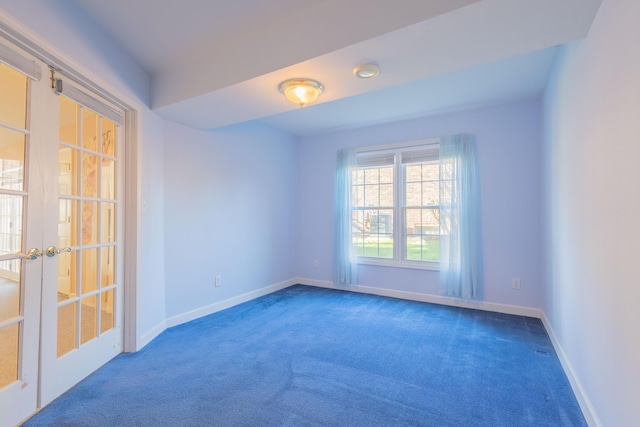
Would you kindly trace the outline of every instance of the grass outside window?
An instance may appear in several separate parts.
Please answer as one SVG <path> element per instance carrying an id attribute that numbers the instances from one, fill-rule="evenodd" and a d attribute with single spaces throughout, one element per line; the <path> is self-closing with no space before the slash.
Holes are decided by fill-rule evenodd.
<path id="1" fill-rule="evenodd" d="M 407 236 L 406 253 L 405 260 L 416 261 L 428 261 L 437 262 L 439 259 L 439 247 L 438 236 Z M 371 236 L 355 242 L 358 256 L 389 259 L 393 259 L 394 255 L 394 243 L 392 238 L 384 237 L 378 238 Z"/>

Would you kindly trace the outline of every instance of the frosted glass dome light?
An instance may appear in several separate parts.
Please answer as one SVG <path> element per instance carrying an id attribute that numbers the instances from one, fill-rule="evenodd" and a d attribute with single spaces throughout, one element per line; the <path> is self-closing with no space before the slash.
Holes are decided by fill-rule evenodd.
<path id="1" fill-rule="evenodd" d="M 302 107 L 315 101 L 324 90 L 324 86 L 319 82 L 309 79 L 290 79 L 280 83 L 279 88 L 280 92 L 284 94 L 288 100 Z"/>

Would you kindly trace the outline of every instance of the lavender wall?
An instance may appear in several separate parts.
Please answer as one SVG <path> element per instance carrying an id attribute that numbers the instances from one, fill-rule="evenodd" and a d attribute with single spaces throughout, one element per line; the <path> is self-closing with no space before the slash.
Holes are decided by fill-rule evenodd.
<path id="1" fill-rule="evenodd" d="M 637 44 L 640 39 L 640 3 L 636 0 L 604 0 L 586 39 L 562 48 L 545 94 L 544 113 L 545 142 L 544 149 L 546 263 L 548 272 L 545 311 L 573 374 L 587 399 L 583 403 L 593 415 L 591 425 L 616 426 L 638 425 L 640 414 L 638 399 L 640 392 L 640 312 L 637 307 L 640 295 L 637 267 L 640 237 L 640 169 L 637 164 L 640 157 L 640 51 Z"/>
<path id="2" fill-rule="evenodd" d="M 324 281 L 332 281 L 333 194 L 336 154 L 339 149 L 407 141 L 470 131 L 477 137 L 482 198 L 482 215 L 485 280 L 484 301 L 537 308 L 542 308 L 543 296 L 541 266 L 541 180 L 540 103 L 536 100 L 502 106 L 386 124 L 360 129 L 302 138 L 298 146 L 298 215 L 296 233 L 296 252 L 295 275 L 301 278 Z M 359 285 L 434 295 L 439 295 L 438 273 L 431 271 L 361 265 Z M 512 277 L 521 277 L 522 290 L 513 290 L 511 284 Z M 313 267 L 313 260 L 318 260 L 318 269 Z"/>
<path id="3" fill-rule="evenodd" d="M 288 280 L 292 277 L 293 241 L 296 208 L 295 143 L 292 137 L 258 124 L 247 124 L 214 131 L 202 131 L 181 125 L 167 122 L 165 126 L 165 270 L 167 299 L 166 312 L 169 319 L 245 293 Z M 222 275 L 222 287 L 214 287 L 215 275 Z"/>

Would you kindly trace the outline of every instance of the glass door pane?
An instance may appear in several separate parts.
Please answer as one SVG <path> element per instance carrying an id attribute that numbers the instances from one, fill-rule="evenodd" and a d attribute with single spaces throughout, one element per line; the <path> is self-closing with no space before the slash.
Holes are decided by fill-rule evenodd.
<path id="1" fill-rule="evenodd" d="M 24 178 L 25 151 L 28 132 L 26 116 L 27 112 L 28 78 L 22 74 L 0 63 L 0 259 L 0 354 L 0 390 L 21 378 L 20 368 L 21 354 L 21 332 L 24 322 L 21 306 L 23 298 L 21 279 L 22 263 L 19 255 L 22 251 L 23 233 Z"/>
<path id="2" fill-rule="evenodd" d="M 58 237 L 59 248 L 69 248 L 71 252 L 61 252 L 58 257 L 58 358 L 88 343 L 114 328 L 114 292 L 118 285 L 115 279 L 115 264 L 118 248 L 115 232 L 117 228 L 116 219 L 117 200 L 115 180 L 116 164 L 116 139 L 118 128 L 115 124 L 92 111 L 60 95 L 59 151 L 58 171 L 59 199 Z"/>

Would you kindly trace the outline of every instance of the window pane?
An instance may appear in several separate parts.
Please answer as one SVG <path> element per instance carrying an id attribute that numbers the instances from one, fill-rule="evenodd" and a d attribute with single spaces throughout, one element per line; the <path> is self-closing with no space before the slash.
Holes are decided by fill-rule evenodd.
<path id="1" fill-rule="evenodd" d="M 111 157 L 115 157 L 116 132 L 116 128 L 114 123 L 108 120 L 103 118 L 102 121 L 102 145 L 101 149 L 103 155 Z"/>
<path id="2" fill-rule="evenodd" d="M 367 185 L 365 188 L 365 206 L 370 207 L 376 207 L 380 206 L 380 192 L 379 185 Z"/>
<path id="3" fill-rule="evenodd" d="M 360 210 L 352 210 L 352 242 L 354 246 L 357 250 L 358 255 L 363 255 L 365 227 L 364 216 L 364 211 Z"/>
<path id="4" fill-rule="evenodd" d="M 382 167 L 365 167 L 357 169 L 352 175 L 352 207 L 357 208 L 365 207 L 366 209 L 354 209 L 352 215 L 352 224 L 353 242 L 360 256 L 393 258 L 394 254 L 393 237 L 393 226 L 394 186 L 394 166 L 384 166 Z M 392 209 L 377 209 L 387 207 Z"/>
<path id="5" fill-rule="evenodd" d="M 352 206 L 355 207 L 364 207 L 364 199 L 365 189 L 364 185 L 354 185 L 356 186 L 352 186 Z"/>
<path id="6" fill-rule="evenodd" d="M 20 260 L 0 261 L 0 323 L 20 315 Z"/>
<path id="7" fill-rule="evenodd" d="M 389 210 L 385 211 L 381 210 L 371 214 L 370 219 L 370 234 L 393 234 L 393 211 Z"/>
<path id="8" fill-rule="evenodd" d="M 78 114 L 77 110 L 78 106 L 75 102 L 71 101 L 63 96 L 59 96 L 60 100 L 59 138 L 61 142 L 65 142 L 70 144 L 77 145 Z"/>
<path id="9" fill-rule="evenodd" d="M 421 180 L 421 164 L 417 164 L 413 163 L 414 164 L 407 164 L 405 167 L 405 178 L 407 182 L 420 182 Z"/>
<path id="10" fill-rule="evenodd" d="M 58 357 L 60 357 L 72 350 L 76 348 L 77 312 L 76 307 L 77 303 L 73 303 L 58 307 L 58 311 L 57 328 L 58 332 L 57 353 Z"/>
<path id="11" fill-rule="evenodd" d="M 98 151 L 98 142 L 97 144 L 98 136 L 98 115 L 90 110 L 83 108 L 82 111 L 82 135 L 83 147 L 93 151 Z"/>
<path id="12" fill-rule="evenodd" d="M 66 300 L 76 296 L 77 294 L 77 279 L 76 268 L 77 264 L 76 257 L 76 251 L 70 252 L 63 252 L 58 255 L 58 301 Z"/>
<path id="13" fill-rule="evenodd" d="M 394 187 L 392 183 L 390 184 L 382 184 L 378 187 L 380 187 L 380 207 L 390 207 L 394 206 Z"/>
<path id="14" fill-rule="evenodd" d="M 15 323 L 0 329 L 0 352 L 0 360 L 2 364 L 0 368 L 0 389 L 18 379 L 19 340 L 19 331 L 20 323 Z"/>
<path id="15" fill-rule="evenodd" d="M 21 252 L 22 248 L 22 220 L 23 196 L 4 195 L 0 195 L 0 254 L 13 254 Z"/>
<path id="16" fill-rule="evenodd" d="M 103 157 L 101 161 L 101 165 L 100 172 L 101 176 L 100 181 L 100 198 L 115 200 L 115 161 L 109 158 Z M 112 122 L 103 118 L 101 120 L 102 127 L 101 146 L 101 151 L 104 156 L 115 157 L 116 141 L 116 125 Z"/>
<path id="17" fill-rule="evenodd" d="M 77 229 L 78 213 L 77 208 L 78 202 L 74 200 L 59 199 L 58 240 L 58 245 L 61 249 L 70 246 L 77 246 Z"/>
<path id="18" fill-rule="evenodd" d="M 28 78 L 21 73 L 3 64 L 0 64 L 0 120 L 18 128 L 25 129 L 26 125 L 27 87 Z"/>
<path id="19" fill-rule="evenodd" d="M 407 183 L 405 186 L 405 206 L 421 206 L 422 201 L 421 196 L 421 182 L 415 183 Z"/>
<path id="20" fill-rule="evenodd" d="M 407 236 L 406 245 L 406 260 L 427 261 L 431 261 L 435 262 L 439 261 L 439 243 L 438 236 L 421 236 L 413 235 Z"/>
<path id="21" fill-rule="evenodd" d="M 59 195 L 77 195 L 77 184 L 78 156 L 78 150 L 73 149 L 61 145 L 59 149 Z"/>
<path id="22" fill-rule="evenodd" d="M 394 167 L 392 166 L 386 166 L 388 167 L 384 167 L 380 168 L 380 180 L 379 178 L 380 183 L 393 183 L 394 181 Z"/>
<path id="23" fill-rule="evenodd" d="M 415 208 L 411 209 L 407 208 L 405 211 L 405 227 L 406 245 L 405 256 L 407 260 L 439 261 L 439 246 L 438 242 L 439 234 L 439 209 L 435 208 Z"/>
<path id="24" fill-rule="evenodd" d="M 384 210 L 370 209 L 364 212 L 364 225 L 362 255 L 372 257 L 393 258 L 393 209 Z"/>
<path id="25" fill-rule="evenodd" d="M 101 247 L 101 287 L 104 288 L 110 286 L 114 284 L 115 268 L 115 246 L 110 246 L 106 247 Z"/>
<path id="26" fill-rule="evenodd" d="M 413 235 L 414 236 L 407 236 L 406 241 L 406 260 L 415 260 L 417 261 L 421 260 L 421 237 Z"/>
<path id="27" fill-rule="evenodd" d="M 81 344 L 83 344 L 97 336 L 97 318 L 96 314 L 97 308 L 97 298 L 95 295 L 90 297 L 82 299 L 82 302 L 80 307 L 81 311 L 81 326 L 80 330 L 81 340 Z"/>
<path id="28" fill-rule="evenodd" d="M 4 189 L 18 190 L 19 191 L 23 190 L 24 157 L 25 149 L 25 135 L 21 133 L 0 127 L 0 187 Z"/>
<path id="29" fill-rule="evenodd" d="M 97 202 L 82 202 L 82 244 L 85 245 L 98 244 L 98 238 L 97 228 L 98 221 L 98 214 L 97 210 L 98 204 Z"/>
<path id="30" fill-rule="evenodd" d="M 365 180 L 364 179 L 364 173 L 365 175 L 364 169 L 358 169 L 354 171 L 354 179 L 352 176 L 352 183 L 355 184 L 364 184 Z"/>
<path id="31" fill-rule="evenodd" d="M 82 189 L 83 196 L 96 198 L 98 196 L 97 187 L 97 164 L 98 160 L 97 156 L 89 154 L 83 153 L 82 158 L 82 181 L 83 191 Z"/>
<path id="32" fill-rule="evenodd" d="M 407 208 L 405 211 L 405 220 L 406 234 L 411 235 L 439 235 L 439 209 L 435 208 Z"/>
<path id="33" fill-rule="evenodd" d="M 439 180 L 439 162 L 427 162 L 422 164 L 422 180 L 432 180 L 436 181 Z"/>
<path id="34" fill-rule="evenodd" d="M 101 203 L 101 243 L 110 243 L 115 241 L 115 204 L 111 203 Z"/>
<path id="35" fill-rule="evenodd" d="M 434 206 L 438 205 L 439 199 L 439 181 L 427 181 L 422 184 L 422 195 L 423 205 L 428 206 Z"/>
<path id="36" fill-rule="evenodd" d="M 101 293 L 101 311 L 100 328 L 100 332 L 103 333 L 114 328 L 114 290 L 109 290 Z"/>
<path id="37" fill-rule="evenodd" d="M 421 215 L 421 219 L 422 227 L 421 234 L 426 235 L 439 235 L 439 209 L 422 209 Z"/>
<path id="38" fill-rule="evenodd" d="M 432 261 L 436 262 L 439 261 L 439 240 L 438 236 L 423 236 L 422 241 L 422 261 Z"/>
<path id="39" fill-rule="evenodd" d="M 82 279 L 81 284 L 82 290 L 82 294 L 85 294 L 97 290 L 97 274 L 98 270 L 97 266 L 98 258 L 98 250 L 97 248 L 82 250 L 82 258 L 81 267 Z"/>
<path id="40" fill-rule="evenodd" d="M 379 182 L 379 168 L 369 168 L 365 169 L 365 184 L 378 184 Z"/>
<path id="41" fill-rule="evenodd" d="M 422 220 L 421 213 L 421 208 L 407 208 L 405 211 L 405 233 L 408 235 L 416 234 L 421 235 Z"/>
<path id="42" fill-rule="evenodd" d="M 115 161 L 108 159 L 102 158 L 102 165 L 100 169 L 101 173 L 101 189 L 100 194 L 103 199 L 115 200 Z"/>

